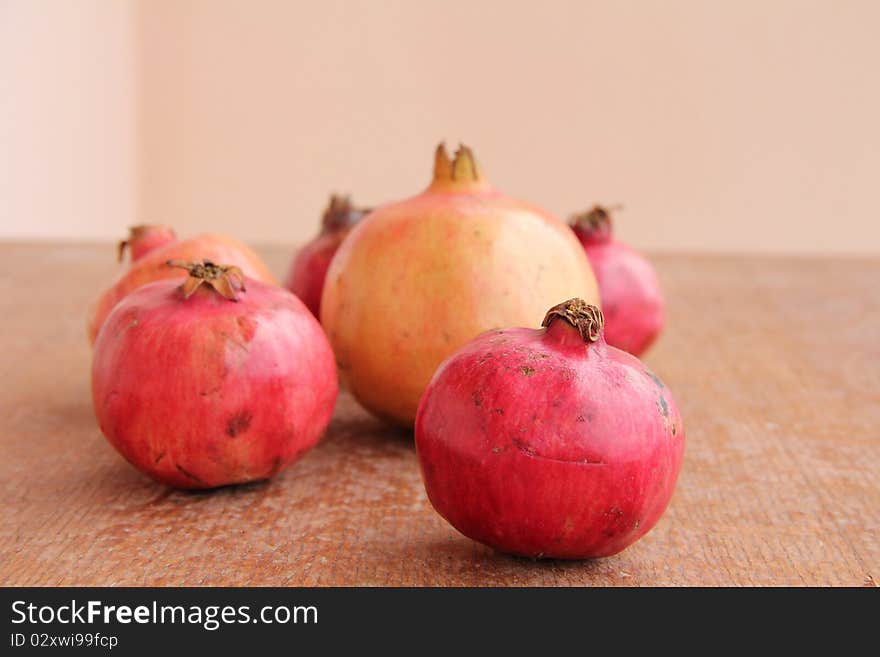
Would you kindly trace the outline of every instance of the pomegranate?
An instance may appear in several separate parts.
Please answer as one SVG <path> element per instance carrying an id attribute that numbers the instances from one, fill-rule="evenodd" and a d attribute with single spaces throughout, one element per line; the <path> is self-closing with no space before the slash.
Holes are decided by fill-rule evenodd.
<path id="1" fill-rule="evenodd" d="M 332 343 L 343 383 L 368 411 L 411 427 L 421 395 L 441 361 L 483 331 L 496 327 L 529 324 L 556 300 L 576 295 L 598 303 L 598 290 L 589 262 L 568 226 L 542 209 L 504 196 L 484 179 L 469 148 L 462 146 L 451 161 L 442 143 L 436 150 L 433 181 L 424 192 L 412 198 L 376 208 L 350 232 L 330 264 L 322 298 L 321 321 Z"/>
<path id="2" fill-rule="evenodd" d="M 177 241 L 176 233 L 170 227 L 159 225 L 139 225 L 130 227 L 130 237 L 118 243 L 118 260 L 122 263 L 126 247 L 130 250 L 132 262 L 138 260 L 149 252 L 166 244 Z"/>
<path id="3" fill-rule="evenodd" d="M 106 319 L 95 344 L 92 371 L 92 389 L 95 414 L 105 437 L 132 465 L 159 482 L 179 488 L 208 488 L 268 478 L 299 458 L 318 441 L 329 423 L 339 388 L 332 351 L 319 324 L 298 299 L 285 289 L 246 278 L 238 267 L 222 267 L 207 261 L 195 264 L 172 262 L 190 274 L 185 280 L 163 280 L 140 287 L 121 300 Z"/>
<path id="4" fill-rule="evenodd" d="M 298 251 L 291 265 L 285 286 L 300 298 L 316 317 L 320 317 L 320 303 L 326 275 L 331 260 L 343 240 L 354 225 L 370 210 L 354 207 L 348 197 L 332 195 L 329 204 L 323 213 L 321 233 L 314 239 Z"/>
<path id="5" fill-rule="evenodd" d="M 89 341 L 94 344 L 98 332 L 107 316 L 120 299 L 144 284 L 168 278 L 182 278 L 186 273 L 182 270 L 166 266 L 166 262 L 173 259 L 188 261 L 204 258 L 240 267 L 246 276 L 268 283 L 277 283 L 261 259 L 242 242 L 224 235 L 207 234 L 179 242 L 170 228 L 159 226 L 138 226 L 131 229 L 130 238 L 119 244 L 119 256 L 121 260 L 125 249 L 129 247 L 132 257 L 132 266 L 93 302 L 88 322 Z"/>
<path id="6" fill-rule="evenodd" d="M 605 336 L 607 343 L 638 356 L 653 343 L 664 325 L 664 303 L 655 271 L 646 259 L 626 245 L 613 238 L 610 210 L 597 205 L 587 212 L 572 217 L 571 226 L 584 248 L 594 270 L 599 286 L 602 308 L 606 323 Z"/>
<path id="7" fill-rule="evenodd" d="M 601 310 L 576 298 L 550 309 L 540 329 L 516 328 L 486 332 L 445 361 L 434 376 L 421 401 L 415 425 L 416 448 L 428 496 L 435 509 L 464 535 L 501 551 L 530 557 L 579 558 L 611 556 L 633 543 L 654 526 L 670 500 L 682 461 L 685 435 L 680 415 L 668 388 L 634 356 L 605 344 Z"/>

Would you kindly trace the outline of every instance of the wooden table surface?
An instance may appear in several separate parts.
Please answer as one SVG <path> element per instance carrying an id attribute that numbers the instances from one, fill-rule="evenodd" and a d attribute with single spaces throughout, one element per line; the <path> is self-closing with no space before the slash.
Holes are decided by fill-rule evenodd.
<path id="1" fill-rule="evenodd" d="M 269 482 L 202 493 L 176 492 L 151 482 L 126 463 L 101 436 L 93 416 L 89 388 L 90 349 L 85 334 L 86 305 L 116 271 L 112 246 L 0 245 L 0 310 L 3 325 L 0 376 L 0 585 L 876 585 L 880 571 L 880 260 L 850 260 L 663 256 L 654 258 L 668 299 L 668 330 L 645 359 L 673 390 L 688 430 L 685 461 L 673 501 L 658 526 L 639 542 L 615 557 L 585 562 L 537 561 L 500 555 L 459 535 L 432 510 L 424 493 L 410 434 L 383 426 L 343 393 L 326 438 L 299 462 Z M 283 273 L 289 250 L 263 249 L 274 271 Z"/>

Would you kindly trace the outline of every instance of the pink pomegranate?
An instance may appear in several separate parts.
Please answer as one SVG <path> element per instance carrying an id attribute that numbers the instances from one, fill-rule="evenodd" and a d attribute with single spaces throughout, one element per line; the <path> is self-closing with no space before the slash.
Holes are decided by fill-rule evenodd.
<path id="1" fill-rule="evenodd" d="M 130 250 L 132 262 L 138 261 L 148 253 L 167 244 L 177 241 L 176 233 L 172 228 L 161 225 L 137 225 L 131 227 L 129 238 L 118 243 L 118 261 L 122 262 L 126 248 Z"/>
<path id="2" fill-rule="evenodd" d="M 223 267 L 207 262 L 195 264 L 174 263 L 190 272 L 186 280 L 164 280 L 139 287 L 118 303 L 100 330 L 95 344 L 92 371 L 93 406 L 102 431 L 114 447 L 137 468 L 157 481 L 180 488 L 206 488 L 265 479 L 279 472 L 316 444 L 328 425 L 339 388 L 333 354 L 320 325 L 296 297 L 284 289 L 244 277 L 237 267 Z"/>
<path id="3" fill-rule="evenodd" d="M 540 329 L 517 328 L 485 332 L 446 360 L 435 374 L 420 403 L 415 426 L 416 445 L 427 494 L 435 509 L 464 535 L 504 552 L 532 557 L 583 558 L 613 555 L 633 543 L 655 525 L 669 503 L 682 462 L 685 436 L 682 421 L 668 388 L 635 357 L 604 343 L 602 311 L 576 298 L 550 309 Z"/>
<path id="4" fill-rule="evenodd" d="M 613 238 L 611 218 L 608 209 L 597 205 L 587 212 L 572 217 L 571 226 L 584 248 L 592 266 L 598 282 L 601 302 L 606 324 L 605 337 L 608 344 L 640 356 L 654 341 L 664 326 L 664 303 L 655 271 L 645 258 L 626 245 Z"/>
<path id="5" fill-rule="evenodd" d="M 332 195 L 328 206 L 323 213 L 321 233 L 298 251 L 291 265 L 285 287 L 298 296 L 316 317 L 320 317 L 320 305 L 326 274 L 332 259 L 338 248 L 353 226 L 371 210 L 354 207 L 348 197 Z"/>

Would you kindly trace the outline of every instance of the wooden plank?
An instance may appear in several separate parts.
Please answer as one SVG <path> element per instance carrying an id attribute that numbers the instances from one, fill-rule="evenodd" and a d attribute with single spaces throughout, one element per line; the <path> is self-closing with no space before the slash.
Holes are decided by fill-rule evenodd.
<path id="1" fill-rule="evenodd" d="M 106 443 L 93 420 L 89 388 L 89 350 L 84 329 L 87 303 L 116 270 L 109 246 L 7 245 L 0 245 L 0 311 L 4 320 L 0 356 L 0 493 L 0 583 L 10 585 L 872 585 L 880 576 L 880 486 L 880 260 L 845 260 L 664 256 L 655 258 L 669 302 L 670 322 L 664 337 L 645 359 L 674 391 L 688 429 L 685 464 L 672 505 L 658 526 L 639 543 L 613 558 L 587 562 L 533 561 L 499 555 L 459 535 L 433 512 L 424 494 L 409 434 L 383 426 L 344 394 L 325 440 L 301 461 L 270 482 L 207 493 L 175 492 L 150 482 L 125 463 Z M 263 250 L 276 273 L 283 272 L 289 254 L 278 250 Z"/>

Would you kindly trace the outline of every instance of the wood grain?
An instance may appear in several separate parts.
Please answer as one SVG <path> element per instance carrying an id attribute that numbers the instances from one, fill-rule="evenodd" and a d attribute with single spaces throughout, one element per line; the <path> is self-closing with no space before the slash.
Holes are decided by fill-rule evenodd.
<path id="1" fill-rule="evenodd" d="M 666 256 L 655 258 L 669 302 L 669 328 L 646 360 L 674 391 L 688 430 L 685 463 L 672 504 L 658 526 L 641 541 L 616 557 L 588 562 L 533 561 L 499 555 L 459 535 L 431 510 L 423 489 L 410 436 L 370 417 L 343 394 L 325 440 L 302 460 L 270 482 L 206 493 L 176 492 L 150 482 L 124 462 L 101 437 L 91 411 L 85 316 L 89 301 L 115 271 L 111 246 L 0 245 L 0 309 L 3 325 L 0 359 L 0 492 L 0 584 L 11 585 L 871 585 L 879 578 L 880 486 L 880 261 Z M 277 274 L 287 265 L 287 251 L 263 250 Z"/>

